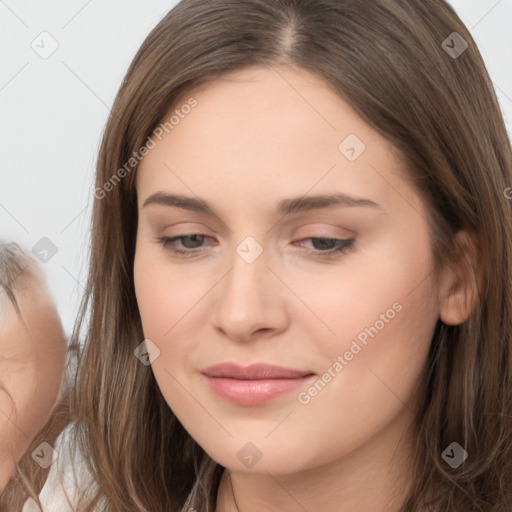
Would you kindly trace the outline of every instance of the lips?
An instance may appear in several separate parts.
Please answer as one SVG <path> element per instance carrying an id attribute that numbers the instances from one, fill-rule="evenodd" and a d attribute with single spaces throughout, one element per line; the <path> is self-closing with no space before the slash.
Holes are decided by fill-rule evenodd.
<path id="1" fill-rule="evenodd" d="M 224 363 L 209 367 L 202 372 L 210 389 L 223 398 L 239 405 L 257 405 L 265 403 L 281 395 L 288 393 L 304 384 L 316 375 L 310 371 L 299 370 L 279 366 L 263 364 L 254 364 L 246 367 L 233 363 Z"/>
<path id="2" fill-rule="evenodd" d="M 223 378 L 227 378 L 243 380 L 283 379 L 289 379 L 300 378 L 313 373 L 311 372 L 292 369 L 278 366 L 262 364 L 255 364 L 245 367 L 232 363 L 224 363 L 210 367 L 203 371 L 204 374 L 210 377 Z"/>

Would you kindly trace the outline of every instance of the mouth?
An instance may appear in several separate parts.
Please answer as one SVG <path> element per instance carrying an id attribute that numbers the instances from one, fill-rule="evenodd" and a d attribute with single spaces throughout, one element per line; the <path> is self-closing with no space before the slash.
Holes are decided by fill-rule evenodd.
<path id="1" fill-rule="evenodd" d="M 235 404 L 248 406 L 263 404 L 300 387 L 316 376 L 313 372 L 282 367 L 273 365 L 261 364 L 254 364 L 246 367 L 231 363 L 225 363 L 209 367 L 201 372 L 211 390 L 221 397 Z"/>

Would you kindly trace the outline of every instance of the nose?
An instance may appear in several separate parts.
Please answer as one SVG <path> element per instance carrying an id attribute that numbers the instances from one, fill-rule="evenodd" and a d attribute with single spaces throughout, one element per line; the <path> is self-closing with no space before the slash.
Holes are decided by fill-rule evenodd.
<path id="1" fill-rule="evenodd" d="M 231 267 L 227 274 L 217 287 L 216 306 L 213 320 L 216 328 L 232 340 L 241 342 L 254 340 L 263 337 L 271 337 L 286 329 L 289 320 L 287 315 L 285 287 L 268 266 L 269 260 L 267 252 L 264 250 L 254 261 L 240 256 L 235 250 L 231 260 Z"/>

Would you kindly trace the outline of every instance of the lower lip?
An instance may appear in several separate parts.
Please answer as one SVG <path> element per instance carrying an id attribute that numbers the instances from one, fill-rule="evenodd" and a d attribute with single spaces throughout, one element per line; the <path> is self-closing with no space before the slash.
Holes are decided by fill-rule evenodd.
<path id="1" fill-rule="evenodd" d="M 245 380 L 205 376 L 211 390 L 220 396 L 227 400 L 240 405 L 259 405 L 270 401 L 277 397 L 293 391 L 307 383 L 315 375 L 309 375 L 299 378 L 266 379 L 258 380 Z"/>

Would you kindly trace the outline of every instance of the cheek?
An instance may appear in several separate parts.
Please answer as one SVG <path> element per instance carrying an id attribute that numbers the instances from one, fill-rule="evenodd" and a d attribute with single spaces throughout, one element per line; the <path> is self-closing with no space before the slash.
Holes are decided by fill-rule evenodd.
<path id="1" fill-rule="evenodd" d="M 393 264 L 388 264 L 378 272 L 370 272 L 360 279 L 355 275 L 343 287 L 343 292 L 337 292 L 337 311 L 326 317 L 336 333 L 336 338 L 323 337 L 323 352 L 328 355 L 327 369 L 342 356 L 343 368 L 332 381 L 329 392 L 323 392 L 323 398 L 317 401 L 319 406 L 324 400 L 343 401 L 347 410 L 357 410 L 364 416 L 374 410 L 377 416 L 385 411 L 396 411 L 393 405 L 400 406 L 411 398 L 427 357 L 437 319 L 437 312 L 431 286 L 431 278 L 425 279 L 429 272 L 429 258 L 419 255 L 407 259 L 395 258 Z M 336 297 L 336 293 L 331 289 L 330 298 Z"/>
<path id="2" fill-rule="evenodd" d="M 179 420 L 186 424 L 190 421 L 194 424 L 202 424 L 204 418 L 194 405 L 184 389 L 190 389 L 185 372 L 188 359 L 194 343 L 193 338 L 200 326 L 191 326 L 191 317 L 187 315 L 206 292 L 199 290 L 192 276 L 178 267 L 173 267 L 151 248 L 139 247 L 136 252 L 134 263 L 134 280 L 136 297 L 145 338 L 151 340 L 159 349 L 159 356 L 152 362 L 151 367 L 159 388 L 165 400 Z"/>
<path id="3" fill-rule="evenodd" d="M 194 274 L 181 266 L 170 263 L 163 252 L 158 249 L 142 247 L 137 249 L 134 262 L 134 278 L 135 292 L 145 337 L 151 339 L 159 346 L 160 350 L 166 349 L 167 342 L 174 333 L 173 329 L 181 322 L 187 322 L 186 314 L 194 308 L 208 290 L 208 285 L 203 285 L 194 278 Z"/>
<path id="4" fill-rule="evenodd" d="M 321 278 L 305 284 L 300 290 L 305 303 L 314 304 L 314 311 L 331 334 L 317 320 L 309 322 L 308 338 L 316 340 L 315 349 L 324 365 L 317 369 L 320 373 L 330 371 L 337 376 L 325 375 L 329 382 L 318 398 L 314 389 L 311 396 L 316 403 L 311 409 L 336 402 L 344 404 L 346 410 L 359 410 L 363 416 L 382 409 L 382 405 L 395 401 L 399 406 L 396 396 L 405 402 L 410 398 L 426 361 L 438 315 L 432 289 L 431 263 L 429 256 L 428 239 L 416 241 L 416 247 L 406 246 L 394 250 L 389 249 L 378 255 L 373 253 L 374 260 L 365 262 L 361 259 L 343 269 L 343 275 L 338 279 Z M 303 323 L 303 331 L 308 328 L 308 323 Z M 319 335 L 319 326 L 324 334 Z M 310 400 L 308 394 L 303 401 Z"/>
<path id="5" fill-rule="evenodd" d="M 300 275 L 297 270 L 280 269 L 283 278 L 303 304 L 307 306 L 309 313 L 300 303 L 294 311 L 293 322 L 299 324 L 307 339 L 314 340 L 318 352 L 332 361 L 339 353 L 349 349 L 352 341 L 356 339 L 360 340 L 363 347 L 365 341 L 385 338 L 388 350 L 398 350 L 402 343 L 407 348 L 413 347 L 418 340 L 428 333 L 436 319 L 436 309 L 431 287 L 432 276 L 430 274 L 432 264 L 427 234 L 422 238 L 418 236 L 412 245 L 408 237 L 395 237 L 393 243 L 377 243 L 343 260 L 335 266 L 318 266 L 314 273 L 303 271 Z M 301 308 L 306 314 L 299 314 Z"/>

